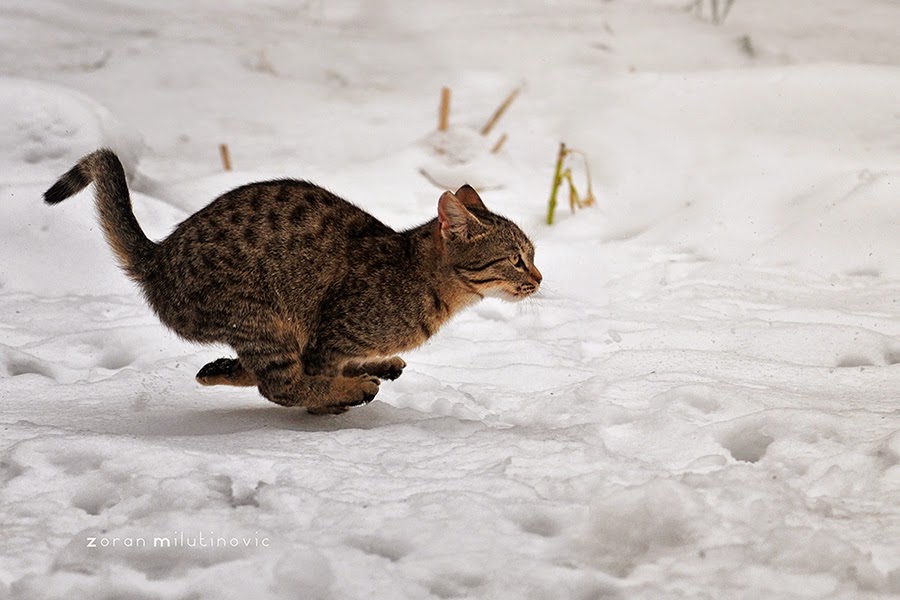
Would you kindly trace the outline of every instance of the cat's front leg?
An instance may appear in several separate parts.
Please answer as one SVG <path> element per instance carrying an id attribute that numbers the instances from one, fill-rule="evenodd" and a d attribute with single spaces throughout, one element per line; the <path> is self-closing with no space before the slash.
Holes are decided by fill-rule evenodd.
<path id="1" fill-rule="evenodd" d="M 394 380 L 398 378 L 402 373 L 406 365 L 405 361 L 398 356 L 394 356 L 385 359 L 366 361 L 355 361 L 347 363 L 343 368 L 342 374 L 349 377 L 363 375 L 372 375 L 381 379 Z"/>
<path id="2" fill-rule="evenodd" d="M 307 383 L 311 383 L 316 379 L 327 379 L 330 389 L 330 393 L 316 397 L 315 401 L 303 404 L 309 413 L 315 415 L 341 414 L 353 407 L 368 404 L 378 394 L 380 381 L 377 377 L 366 375 L 350 377 L 341 376 L 330 378 L 306 376 Z"/>

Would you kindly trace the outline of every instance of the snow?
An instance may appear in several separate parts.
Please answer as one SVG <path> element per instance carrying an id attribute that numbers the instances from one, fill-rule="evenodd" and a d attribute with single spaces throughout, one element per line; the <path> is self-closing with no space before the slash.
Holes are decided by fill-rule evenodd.
<path id="1" fill-rule="evenodd" d="M 298 598 L 630 598 L 887 598 L 900 596 L 900 254 L 897 250 L 900 131 L 900 5 L 882 0 L 738 1 L 720 27 L 668 0 L 477 3 L 197 1 L 178 9 L 160 0 L 81 1 L 77 7 L 49 0 L 7 0 L 0 14 L 0 426 L 0 598 Z M 56 207 L 42 205 L 40 194 L 83 154 L 103 145 L 114 147 L 127 164 L 137 219 L 154 239 L 231 186 L 270 177 L 308 177 L 399 228 L 431 218 L 440 192 L 419 174 L 420 168 L 448 187 L 467 180 L 480 186 L 487 205 L 517 221 L 533 236 L 545 281 L 540 297 L 517 306 L 487 300 L 458 316 L 424 347 L 405 356 L 410 366 L 399 380 L 384 384 L 375 402 L 337 417 L 315 417 L 269 404 L 251 389 L 199 388 L 192 376 L 227 349 L 187 345 L 160 325 L 116 265 L 96 223 L 88 192 Z M 555 151 L 563 140 L 590 158 L 599 205 L 543 225 Z M 521 85 L 523 92 L 488 139 L 476 133 L 503 97 Z M 441 85 L 453 87 L 451 131 L 435 134 L 437 98 Z M 216 147 L 227 141 L 237 170 L 222 174 Z M 510 137 L 499 155 L 488 151 L 503 131 Z"/>

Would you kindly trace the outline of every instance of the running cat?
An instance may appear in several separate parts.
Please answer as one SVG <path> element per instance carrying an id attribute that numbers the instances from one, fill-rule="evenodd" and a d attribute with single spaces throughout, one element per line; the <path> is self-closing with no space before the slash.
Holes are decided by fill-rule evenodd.
<path id="1" fill-rule="evenodd" d="M 455 193 L 445 192 L 438 199 L 437 217 L 415 228 L 397 232 L 354 205 L 309 182 L 289 179 L 252 183 L 227 192 L 181 223 L 160 243 L 148 239 L 135 218 L 122 164 L 113 152 L 104 148 L 85 157 L 45 193 L 45 202 L 55 205 L 94 183 L 101 227 L 121 266 L 138 285 L 162 323 L 186 340 L 203 343 L 226 343 L 234 349 L 238 358 L 223 358 L 208 364 L 196 375 L 200 384 L 255 386 L 264 397 L 282 406 L 301 406 L 315 414 L 336 414 L 374 399 L 382 379 L 396 379 L 406 365 L 396 354 L 419 346 L 456 312 L 488 295 L 515 302 L 538 291 L 542 276 L 534 264 L 534 244 L 513 222 L 488 210 L 475 190 L 466 184 Z"/>

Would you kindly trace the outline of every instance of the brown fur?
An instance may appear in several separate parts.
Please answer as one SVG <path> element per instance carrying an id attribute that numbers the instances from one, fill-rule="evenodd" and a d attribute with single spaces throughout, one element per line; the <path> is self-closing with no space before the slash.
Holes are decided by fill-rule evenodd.
<path id="1" fill-rule="evenodd" d="M 146 237 L 135 219 L 122 165 L 110 150 L 100 150 L 84 158 L 45 194 L 46 202 L 55 204 L 94 183 L 102 230 L 124 269 L 140 286 L 148 302 L 164 324 L 185 339 L 202 343 L 227 343 L 237 352 L 237 359 L 221 359 L 205 366 L 196 377 L 205 385 L 257 386 L 262 395 L 281 406 L 304 406 L 315 414 L 337 413 L 371 400 L 377 393 L 380 379 L 396 379 L 406 364 L 394 355 L 422 344 L 459 310 L 489 294 L 516 301 L 537 291 L 542 276 L 533 263 L 534 246 L 515 224 L 489 211 L 469 185 L 439 197 L 438 217 L 420 226 L 398 233 L 362 210 L 308 181 L 280 180 L 249 184 L 224 194 L 177 226 L 170 236 L 155 244 Z"/>

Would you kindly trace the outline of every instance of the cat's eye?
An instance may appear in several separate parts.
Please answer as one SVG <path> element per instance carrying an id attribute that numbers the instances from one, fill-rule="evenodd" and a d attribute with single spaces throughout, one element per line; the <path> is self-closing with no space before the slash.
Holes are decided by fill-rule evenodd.
<path id="1" fill-rule="evenodd" d="M 521 255 L 517 255 L 519 256 L 510 257 L 510 261 L 513 265 L 516 268 L 524 271 L 527 267 L 525 262 Z"/>

